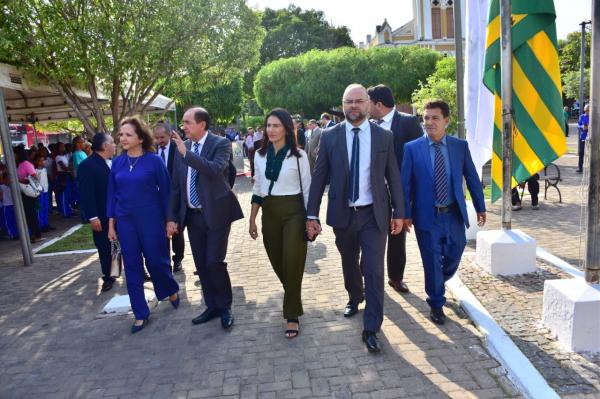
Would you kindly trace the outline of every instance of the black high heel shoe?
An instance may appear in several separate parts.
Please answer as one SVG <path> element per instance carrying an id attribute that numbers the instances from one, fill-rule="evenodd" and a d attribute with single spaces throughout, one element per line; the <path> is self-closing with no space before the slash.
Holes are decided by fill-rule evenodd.
<path id="1" fill-rule="evenodd" d="M 294 323 L 298 324 L 298 328 L 296 329 L 288 329 L 285 331 L 285 335 L 287 339 L 291 339 L 296 338 L 299 334 L 299 320 L 297 319 L 287 319 L 287 323 Z"/>
<path id="2" fill-rule="evenodd" d="M 132 326 L 131 329 L 131 333 L 134 334 L 142 330 L 148 323 L 148 319 L 146 319 L 142 320 L 142 325 L 135 325 L 135 322 Z"/>
<path id="3" fill-rule="evenodd" d="M 177 298 L 174 300 L 169 300 L 173 308 L 177 309 L 179 307 L 180 303 L 180 298 L 179 294 L 177 294 Z"/>

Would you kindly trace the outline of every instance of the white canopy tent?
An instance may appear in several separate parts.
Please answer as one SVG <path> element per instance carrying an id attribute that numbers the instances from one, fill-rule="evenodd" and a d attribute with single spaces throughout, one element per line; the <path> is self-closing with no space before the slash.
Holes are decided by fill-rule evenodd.
<path id="1" fill-rule="evenodd" d="M 31 123 L 77 119 L 76 114 L 57 90 L 47 85 L 29 82 L 23 75 L 22 71 L 11 65 L 0 63 L 0 128 L 1 148 L 7 151 L 0 151 L 0 154 L 4 153 L 8 173 L 12 176 L 16 176 L 16 168 L 13 154 L 10 150 L 12 147 L 8 123 Z M 33 257 L 18 181 L 11 178 L 11 191 L 13 199 L 23 256 L 24 264 L 29 265 L 33 263 Z M 147 107 L 146 112 L 176 111 L 174 101 L 167 97 L 160 95 Z M 90 103 L 91 99 L 89 93 L 79 90 L 75 92 L 82 103 Z M 99 102 L 108 106 L 104 109 L 105 115 L 110 116 L 108 96 L 99 93 Z"/>

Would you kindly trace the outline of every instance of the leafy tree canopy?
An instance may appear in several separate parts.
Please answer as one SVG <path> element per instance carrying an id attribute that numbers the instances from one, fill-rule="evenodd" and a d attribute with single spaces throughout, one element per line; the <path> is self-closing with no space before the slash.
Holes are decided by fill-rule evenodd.
<path id="1" fill-rule="evenodd" d="M 580 71 L 569 71 L 564 74 L 562 79 L 563 81 L 563 90 L 564 96 L 568 99 L 579 100 L 580 80 Z M 585 86 L 584 91 L 584 96 L 587 100 L 590 95 L 590 69 L 586 69 L 584 73 L 584 82 Z"/>
<path id="2" fill-rule="evenodd" d="M 581 39 L 581 31 L 576 31 L 568 34 L 566 40 L 559 40 L 559 60 L 561 73 L 564 74 L 570 71 L 580 71 Z M 585 39 L 586 43 L 585 45 L 586 59 L 585 68 L 590 68 L 591 33 L 586 32 Z"/>
<path id="3" fill-rule="evenodd" d="M 254 93 L 261 108 L 265 110 L 277 107 L 287 108 L 291 112 L 307 115 L 315 115 L 341 105 L 341 97 L 346 86 L 352 83 L 360 83 L 366 86 L 384 84 L 390 86 L 397 102 L 409 102 L 413 91 L 417 88 L 420 81 L 424 81 L 433 72 L 440 55 L 435 51 L 414 46 L 405 46 L 396 48 L 386 48 L 380 47 L 367 50 L 346 47 L 327 51 L 313 50 L 300 56 L 282 59 L 269 63 L 258 72 L 254 85 Z"/>

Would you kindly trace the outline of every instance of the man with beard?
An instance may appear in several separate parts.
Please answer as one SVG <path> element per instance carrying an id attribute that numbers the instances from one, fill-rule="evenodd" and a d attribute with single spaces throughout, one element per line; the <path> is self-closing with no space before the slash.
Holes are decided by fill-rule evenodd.
<path id="1" fill-rule="evenodd" d="M 367 117 L 370 100 L 363 85 L 351 84 L 346 89 L 343 96 L 343 108 L 346 120 L 323 132 L 310 190 L 307 212 L 308 218 L 306 225 L 308 237 L 312 238 L 322 232 L 318 218 L 320 205 L 326 184 L 330 182 L 328 197 L 327 224 L 333 227 L 336 238 L 336 245 L 341 255 L 345 286 L 350 298 L 344 312 L 344 317 L 352 317 L 357 313 L 359 304 L 366 299 L 362 338 L 370 352 L 380 352 L 380 345 L 376 334 L 380 329 L 383 319 L 384 281 L 384 260 L 387 232 L 395 235 L 401 232 L 404 214 L 402 189 L 394 149 L 392 133 L 369 121 Z M 390 208 L 393 216 L 390 221 Z"/>

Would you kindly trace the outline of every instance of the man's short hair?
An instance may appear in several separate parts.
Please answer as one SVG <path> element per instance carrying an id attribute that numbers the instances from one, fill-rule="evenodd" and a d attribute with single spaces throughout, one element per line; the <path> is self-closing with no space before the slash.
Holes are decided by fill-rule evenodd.
<path id="1" fill-rule="evenodd" d="M 317 121 L 314 119 L 310 119 L 309 122 L 310 125 L 312 123 L 317 124 Z"/>
<path id="2" fill-rule="evenodd" d="M 378 102 L 382 103 L 385 107 L 390 108 L 394 108 L 395 102 L 392 91 L 389 87 L 384 85 L 380 84 L 375 86 L 374 86 L 367 89 L 367 93 L 370 100 L 374 103 L 378 103 Z"/>
<path id="3" fill-rule="evenodd" d="M 426 109 L 440 109 L 444 118 L 448 118 L 450 114 L 450 111 L 449 106 L 445 101 L 441 100 L 437 99 L 439 100 L 433 100 L 426 102 L 423 108 Z"/>
<path id="4" fill-rule="evenodd" d="M 159 122 L 154 126 L 153 131 L 154 132 L 156 132 L 158 130 L 163 130 L 168 136 L 171 130 L 172 130 L 170 125 L 167 123 L 163 122 Z"/>
<path id="5" fill-rule="evenodd" d="M 207 110 L 201 107 L 191 107 L 194 111 L 194 119 L 196 123 L 199 123 L 203 121 L 205 122 L 205 130 L 209 130 L 210 126 L 210 116 Z"/>
<path id="6" fill-rule="evenodd" d="M 98 133 L 97 133 L 93 136 L 91 146 L 92 144 L 92 151 L 96 152 L 103 151 L 103 147 L 104 145 L 108 140 L 109 136 L 107 133 L 102 132 Z"/>
<path id="7" fill-rule="evenodd" d="M 327 113 L 323 113 L 320 118 L 321 119 L 331 120 L 331 116 Z"/>

